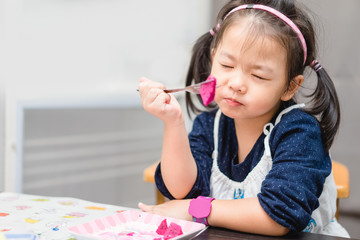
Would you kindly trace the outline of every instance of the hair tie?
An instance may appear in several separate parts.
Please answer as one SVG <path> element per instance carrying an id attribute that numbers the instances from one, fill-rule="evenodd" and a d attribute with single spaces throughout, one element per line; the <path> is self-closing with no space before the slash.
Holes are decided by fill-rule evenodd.
<path id="1" fill-rule="evenodd" d="M 209 30 L 210 34 L 213 36 L 215 36 L 216 32 L 220 29 L 220 24 L 218 23 L 215 28 L 215 32 L 213 28 Z"/>
<path id="2" fill-rule="evenodd" d="M 290 26 L 297 35 L 301 43 L 303 50 L 304 56 L 303 65 L 305 65 L 307 57 L 307 47 L 305 39 L 303 35 L 299 29 L 294 22 L 282 13 L 275 9 L 271 8 L 271 7 L 259 4 L 247 4 L 245 5 L 241 5 L 232 9 L 224 18 L 223 21 L 231 14 L 234 12 L 245 9 L 258 9 L 266 11 L 274 15 L 279 18 L 289 26 Z M 220 28 L 220 24 L 218 24 L 218 25 Z"/>
<path id="3" fill-rule="evenodd" d="M 317 60 L 313 60 L 311 64 L 310 63 L 310 67 L 317 73 L 321 68 L 322 70 L 322 67 L 318 61 Z"/>

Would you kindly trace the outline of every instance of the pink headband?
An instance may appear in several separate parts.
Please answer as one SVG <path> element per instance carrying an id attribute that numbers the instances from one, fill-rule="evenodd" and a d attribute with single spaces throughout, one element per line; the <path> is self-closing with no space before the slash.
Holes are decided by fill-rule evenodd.
<path id="1" fill-rule="evenodd" d="M 307 47 L 306 42 L 301 32 L 294 22 L 290 20 L 290 19 L 280 12 L 275 9 L 272 8 L 264 5 L 256 4 L 249 4 L 245 5 L 242 5 L 237 7 L 233 9 L 225 16 L 223 20 L 225 20 L 228 16 L 234 12 L 245 9 L 258 9 L 266 11 L 276 16 L 282 20 L 294 30 L 300 40 L 303 50 L 304 54 L 304 58 L 303 62 L 304 66 L 306 61 L 307 55 Z M 213 36 L 215 34 L 213 30 L 211 28 L 210 32 Z M 216 25 L 216 30 L 218 30 L 220 25 Z"/>

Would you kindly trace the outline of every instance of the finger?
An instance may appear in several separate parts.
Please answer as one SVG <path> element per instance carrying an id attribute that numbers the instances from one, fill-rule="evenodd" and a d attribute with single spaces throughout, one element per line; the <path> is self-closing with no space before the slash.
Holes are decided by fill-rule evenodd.
<path id="1" fill-rule="evenodd" d="M 171 100 L 171 95 L 162 91 L 162 92 L 159 93 L 155 99 L 154 97 L 154 103 L 157 104 L 161 105 L 165 104 L 169 104 Z"/>
<path id="2" fill-rule="evenodd" d="M 143 87 L 145 82 L 149 82 L 150 80 L 144 77 L 141 77 L 140 79 L 140 83 L 138 85 L 138 90 L 141 95 L 141 91 Z"/>
<path id="3" fill-rule="evenodd" d="M 151 81 L 149 79 L 145 77 L 141 77 L 140 79 L 140 83 L 141 82 Z"/>
<path id="4" fill-rule="evenodd" d="M 179 105 L 179 103 L 175 97 L 173 96 L 175 95 L 167 94 L 170 96 L 170 100 L 169 103 L 172 104 Z"/>
<path id="5" fill-rule="evenodd" d="M 142 103 L 144 107 L 155 108 L 155 109 L 158 108 L 159 104 L 161 105 L 164 104 L 164 96 L 160 96 L 164 93 L 161 89 L 155 88 L 153 88 L 148 91 L 142 96 Z"/>
<path id="6" fill-rule="evenodd" d="M 164 91 L 163 91 L 165 89 L 165 87 L 162 83 L 156 82 L 154 82 L 146 78 L 141 78 L 138 86 L 138 90 L 142 98 L 143 97 L 147 97 L 148 94 L 150 94 L 150 96 L 157 92 L 159 93 Z M 156 97 L 158 94 L 155 95 L 155 96 Z M 160 90 L 161 90 L 161 91 L 157 91 Z"/>
<path id="7" fill-rule="evenodd" d="M 138 85 L 138 90 L 141 96 L 143 95 L 142 93 L 144 92 L 148 85 L 148 84 L 152 81 L 144 77 L 143 77 L 141 78 L 140 79 L 140 83 Z"/>
<path id="8" fill-rule="evenodd" d="M 148 205 L 141 202 L 140 203 L 139 201 L 138 206 L 142 211 L 148 212 L 152 212 L 153 207 L 152 205 Z"/>

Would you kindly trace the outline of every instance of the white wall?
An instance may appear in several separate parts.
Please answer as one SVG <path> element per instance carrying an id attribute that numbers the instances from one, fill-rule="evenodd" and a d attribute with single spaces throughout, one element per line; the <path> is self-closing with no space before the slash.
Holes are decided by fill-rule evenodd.
<path id="1" fill-rule="evenodd" d="M 5 151 L 4 149 L 5 147 L 5 132 L 4 128 L 5 124 L 4 113 L 5 113 L 4 108 L 4 103 L 5 105 L 4 98 L 4 94 L 5 89 L 4 84 L 5 79 L 4 78 L 4 68 L 0 67 L 0 187 L 0 191 L 3 191 L 4 179 L 4 166 L 3 168 Z M 6 47 L 5 44 L 5 37 L 3 33 L 4 33 L 5 29 L 5 11 L 4 4 L 1 0 L 0 3 L 0 65 L 2 67 L 5 60 L 5 55 L 3 54 Z"/>
<path id="2" fill-rule="evenodd" d="M 98 85 L 100 83 L 120 87 L 120 84 L 135 85 L 141 75 L 145 75 L 160 81 L 169 82 L 179 82 L 184 75 L 183 69 L 187 66 L 189 49 L 200 30 L 204 31 L 207 27 L 207 22 L 203 20 L 207 14 L 207 1 L 175 0 L 170 1 L 162 0 L 149 1 L 143 0 L 138 1 L 124 0 L 74 0 L 70 1 L 60 0 L 2 0 L 2 6 L 5 10 L 5 26 L 4 39 L 6 61 L 3 62 L 4 72 L 4 77 L 10 85 L 31 84 L 29 85 L 74 84 Z"/>
<path id="3" fill-rule="evenodd" d="M 4 169 L 2 164 L 4 163 L 4 158 L 5 154 L 4 150 L 5 146 L 5 142 L 4 125 L 4 86 L 3 88 L 1 81 L 0 83 L 0 193 L 3 189 L 4 181 Z"/>
<path id="4" fill-rule="evenodd" d="M 157 81 L 163 82 L 169 86 L 183 84 L 192 46 L 197 37 L 209 28 L 208 18 L 210 2 L 206 0 L 136 0 L 50 0 L 0 0 L 0 81 L 6 85 L 0 105 L 6 109 L 0 108 L 0 131 L 5 134 L 5 157 L 8 163 L 5 167 L 6 171 L 16 169 L 16 144 L 18 133 L 16 128 L 17 118 L 17 105 L 21 103 L 34 101 L 49 105 L 59 105 L 65 101 L 67 106 L 73 102 L 78 106 L 82 104 L 93 104 L 97 102 L 108 104 L 124 99 L 129 94 L 134 103 L 139 105 L 136 90 L 140 76 L 145 76 Z M 3 159 L 1 155 L 0 160 L 0 174 L 3 175 Z M 11 182 L 15 180 L 11 176 L 6 180 Z M 1 117 L 5 112 L 5 120 L 1 122 Z M 3 184 L 1 176 L 0 191 Z M 0 154 L 3 155 L 0 147 Z"/>

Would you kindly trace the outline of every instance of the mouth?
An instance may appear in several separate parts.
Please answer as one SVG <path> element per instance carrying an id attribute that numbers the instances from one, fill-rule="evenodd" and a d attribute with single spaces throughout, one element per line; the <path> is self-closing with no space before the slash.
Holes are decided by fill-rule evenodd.
<path id="1" fill-rule="evenodd" d="M 228 105 L 233 107 L 242 106 L 243 104 L 234 99 L 230 98 L 225 98 L 225 100 Z"/>

